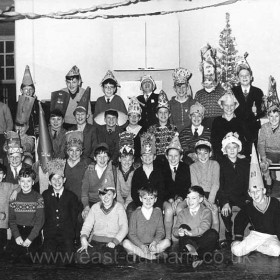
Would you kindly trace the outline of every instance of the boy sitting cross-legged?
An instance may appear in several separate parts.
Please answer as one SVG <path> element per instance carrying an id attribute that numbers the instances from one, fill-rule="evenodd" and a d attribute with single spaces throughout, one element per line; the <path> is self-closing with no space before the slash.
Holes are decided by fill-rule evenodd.
<path id="1" fill-rule="evenodd" d="M 164 239 L 165 234 L 164 230 L 162 213 L 159 208 L 153 208 L 154 205 L 157 199 L 157 191 L 151 188 L 143 188 L 138 191 L 139 193 L 139 198 L 142 203 L 142 207 L 137 208 L 132 214 L 129 226 L 129 231 L 128 235 L 129 239 L 124 240 L 123 247 L 129 252 L 137 255 L 144 258 L 149 259 L 156 259 L 156 254 L 163 252 L 167 248 L 171 245 L 170 240 L 168 239 Z"/>
<path id="2" fill-rule="evenodd" d="M 280 244 L 279 240 L 280 236 L 280 224 L 279 220 L 280 212 L 280 203 L 276 198 L 267 196 L 263 183 L 259 165 L 254 146 L 253 145 L 252 157 L 251 155 L 250 178 L 249 187 L 248 191 L 249 195 L 253 200 L 247 204 L 242 211 L 244 211 L 247 215 L 247 222 L 250 222 L 251 226 L 250 234 L 241 241 L 235 241 L 232 243 L 231 250 L 234 255 L 239 256 L 243 256 L 248 254 L 253 251 L 257 251 L 266 255 L 278 257 L 280 254 Z M 235 233 L 237 234 L 240 229 L 235 227 Z M 241 228 L 240 235 L 243 235 L 243 228 Z"/>
<path id="3" fill-rule="evenodd" d="M 214 229 L 211 229 L 212 223 L 212 214 L 210 209 L 203 205 L 204 197 L 204 193 L 203 189 L 199 186 L 191 186 L 189 190 L 188 194 L 186 198 L 188 208 L 186 208 L 179 213 L 176 223 L 174 226 L 173 231 L 174 236 L 179 237 L 179 247 L 181 252 L 187 252 L 191 254 L 193 258 L 192 266 L 196 267 L 202 263 L 206 253 L 212 253 L 216 247 L 219 236 L 218 232 Z"/>

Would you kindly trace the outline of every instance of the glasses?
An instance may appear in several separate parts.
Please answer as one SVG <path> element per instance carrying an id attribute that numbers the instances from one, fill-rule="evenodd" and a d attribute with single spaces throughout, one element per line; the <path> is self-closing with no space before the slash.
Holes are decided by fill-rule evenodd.
<path id="1" fill-rule="evenodd" d="M 34 91 L 34 89 L 32 88 L 24 88 L 23 91 L 23 93 L 33 93 Z"/>

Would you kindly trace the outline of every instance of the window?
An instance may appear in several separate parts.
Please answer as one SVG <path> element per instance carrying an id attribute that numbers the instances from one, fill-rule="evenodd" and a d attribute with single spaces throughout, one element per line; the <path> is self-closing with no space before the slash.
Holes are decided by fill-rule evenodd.
<path id="1" fill-rule="evenodd" d="M 14 53 L 14 39 L 10 38 L 1 39 L 1 36 L 0 38 L 0 80 L 4 82 L 15 82 L 15 72 Z"/>

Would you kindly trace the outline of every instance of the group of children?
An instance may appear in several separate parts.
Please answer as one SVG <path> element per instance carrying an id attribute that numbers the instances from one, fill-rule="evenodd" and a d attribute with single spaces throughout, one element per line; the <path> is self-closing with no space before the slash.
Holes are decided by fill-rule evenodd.
<path id="1" fill-rule="evenodd" d="M 272 182 L 268 180 L 268 166 L 270 162 L 279 162 L 278 139 L 280 106 L 273 104 L 267 109 L 269 122 L 261 127 L 258 142 L 256 136 L 249 140 L 243 119 L 237 117 L 237 107 L 254 99 L 253 92 L 242 96 L 221 92 L 211 71 L 204 75 L 204 88 L 196 98 L 203 103 L 206 93 L 209 97 L 204 107 L 193 98 L 189 81 L 191 74 L 184 68 L 175 69 L 173 76 L 176 96 L 169 102 L 165 91 L 155 95 L 156 84 L 151 76 L 145 74 L 140 83 L 143 95 L 131 99 L 127 110 L 121 98 L 116 94 L 119 84 L 111 71 L 107 72 L 101 84 L 104 95 L 97 99 L 93 116 L 90 101 L 90 88 L 82 89 L 80 71 L 75 65 L 66 76 L 67 88 L 52 93 L 49 126 L 44 126 L 42 107 L 34 96 L 35 89 L 28 67 L 25 72 L 15 125 L 15 132 L 5 124 L 6 139 L 3 143 L 4 154 L 0 168 L 0 208 L 0 249 L 12 252 L 17 262 L 25 253 L 49 255 L 60 253 L 68 258 L 66 262 L 86 263 L 95 260 L 105 263 L 106 257 L 115 255 L 122 245 L 128 253 L 152 260 L 157 258 L 172 244 L 173 236 L 179 239 L 179 251 L 191 256 L 193 268 L 203 263 L 205 254 L 216 250 L 219 238 L 219 219 L 218 206 L 225 226 L 225 246 L 232 247 L 233 254 L 240 256 L 254 250 L 278 257 L 280 250 L 280 223 L 276 220 L 280 207 L 278 200 L 265 196 Z M 258 163 L 252 152 L 251 167 L 249 146 L 256 142 L 266 180 L 267 189 L 263 185 Z M 250 91 L 250 86 L 244 84 L 251 80 L 251 70 L 246 66 L 238 70 L 241 86 Z M 259 105 L 254 102 L 250 114 L 252 129 L 257 129 Z M 233 235 L 232 206 L 237 206 L 240 210 L 235 218 Z M 245 228 L 249 222 L 254 229 L 243 239 Z M 12 238 L 7 244 L 7 228 L 11 228 Z M 203 65 L 214 66 L 206 58 Z M 223 115 L 217 116 L 210 115 L 219 112 Z M 257 173 L 259 180 L 252 180 Z M 28 136 L 30 127 L 34 133 Z"/>

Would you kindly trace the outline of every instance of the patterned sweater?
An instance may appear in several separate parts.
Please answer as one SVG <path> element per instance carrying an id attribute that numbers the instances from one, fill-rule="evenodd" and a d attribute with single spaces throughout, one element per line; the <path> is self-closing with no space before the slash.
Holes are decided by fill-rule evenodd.
<path id="1" fill-rule="evenodd" d="M 0 182 L 0 213 L 4 213 L 4 219 L 0 220 L 0 228 L 8 228 L 9 212 L 9 200 L 11 195 L 14 190 L 17 190 L 18 192 L 22 189 L 16 185 L 10 183 L 4 182 Z"/>
<path id="2" fill-rule="evenodd" d="M 93 240 L 99 242 L 113 242 L 117 245 L 124 239 L 128 232 L 128 223 L 126 213 L 124 207 L 118 202 L 114 202 L 113 206 L 109 211 L 105 211 L 101 202 L 98 202 L 92 206 L 84 222 L 81 232 L 81 237 L 85 236 L 85 237 L 89 238 L 89 241 Z"/>
<path id="3" fill-rule="evenodd" d="M 177 129 L 174 125 L 170 124 L 168 124 L 164 127 L 160 127 L 160 125 L 158 124 L 156 124 L 149 127 L 148 132 L 152 133 L 155 135 L 156 143 L 156 155 L 165 155 L 165 152 L 171 141 L 175 135 L 177 131 Z"/>
<path id="4" fill-rule="evenodd" d="M 203 89 L 200 90 L 196 93 L 195 98 L 199 103 L 205 107 L 205 112 L 204 117 L 206 118 L 211 117 L 211 118 L 215 117 L 220 116 L 223 114 L 223 110 L 219 107 L 218 101 L 223 94 L 224 96 L 225 90 L 221 87 L 220 83 L 214 90 L 209 93 Z"/>
<path id="5" fill-rule="evenodd" d="M 44 223 L 45 218 L 44 217 L 44 204 L 43 197 L 38 193 L 32 190 L 26 194 L 21 191 L 18 195 L 16 201 L 10 203 L 9 214 L 9 223 L 12 233 L 12 234 L 15 239 L 20 236 L 18 225 L 23 226 L 28 226 L 33 228 L 28 237 L 29 240 L 32 241 L 38 236 L 41 229 Z"/>
<path id="6" fill-rule="evenodd" d="M 149 220 L 146 219 L 143 214 L 141 208 L 137 208 L 132 214 L 130 221 L 129 228 L 129 232 L 128 236 L 130 241 L 138 247 L 152 243 L 154 241 L 158 244 L 163 238 L 164 240 L 165 233 L 164 229 L 162 212 L 159 208 L 154 208 L 151 216 Z"/>

